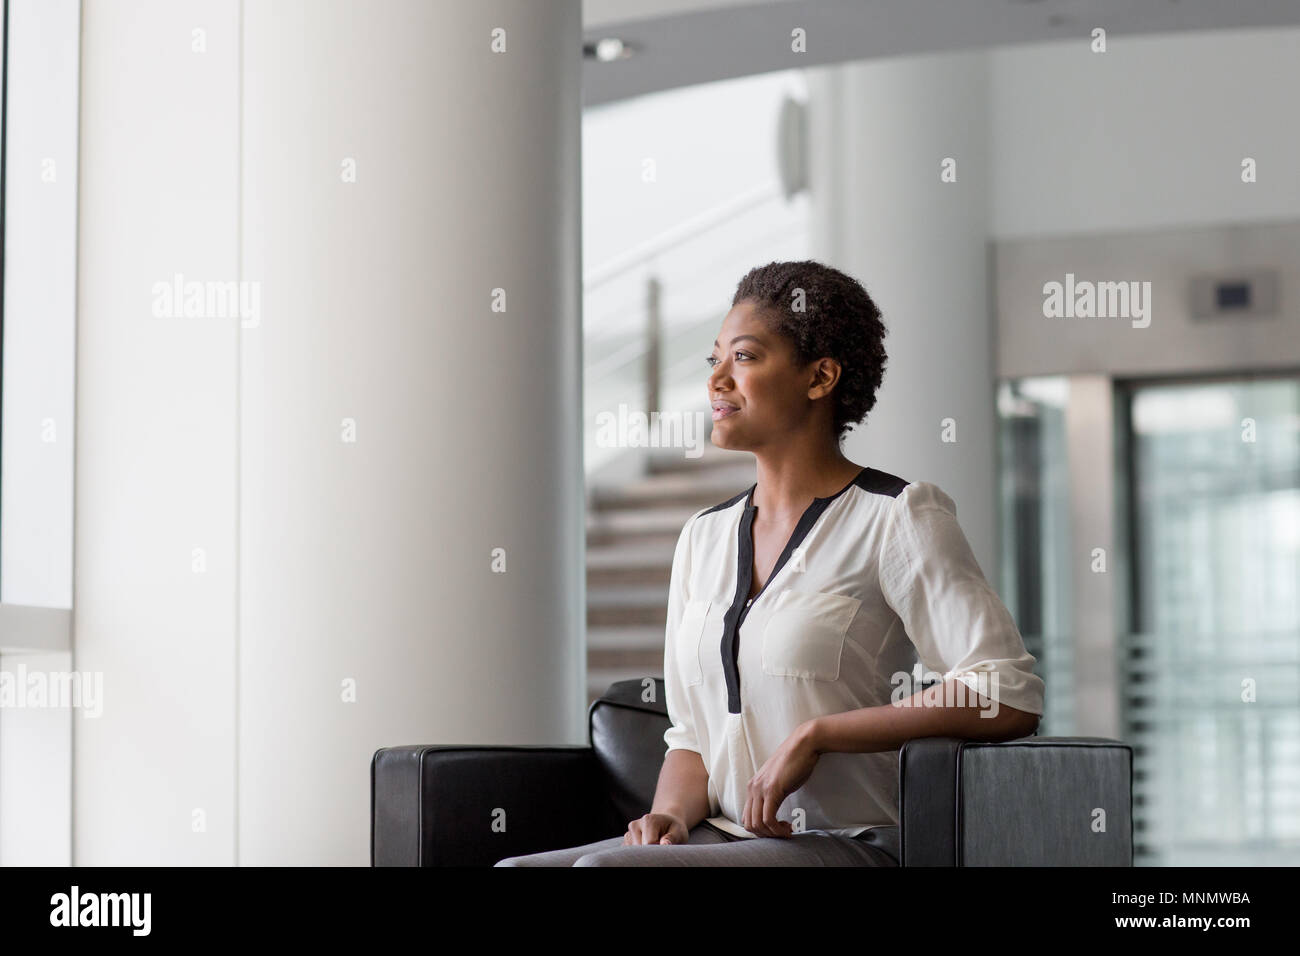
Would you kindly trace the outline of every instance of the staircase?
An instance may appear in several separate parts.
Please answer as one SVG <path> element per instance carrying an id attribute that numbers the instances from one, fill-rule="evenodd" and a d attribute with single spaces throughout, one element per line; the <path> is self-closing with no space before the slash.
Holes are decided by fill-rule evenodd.
<path id="1" fill-rule="evenodd" d="M 587 526 L 588 705 L 618 680 L 651 676 L 662 677 L 667 603 L 674 549 L 683 525 L 695 511 L 721 503 L 747 489 L 755 480 L 754 458 L 748 453 L 721 450 L 706 444 L 703 456 L 687 460 L 679 450 L 650 459 L 647 476 L 615 488 L 593 488 L 590 493 Z"/>

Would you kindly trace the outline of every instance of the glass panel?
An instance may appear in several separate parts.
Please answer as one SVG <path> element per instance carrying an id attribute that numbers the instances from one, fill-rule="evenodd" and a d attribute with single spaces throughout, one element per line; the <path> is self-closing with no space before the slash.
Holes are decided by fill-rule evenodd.
<path id="1" fill-rule="evenodd" d="M 1132 388 L 1130 413 L 1135 592 L 1133 632 L 1125 640 L 1124 738 L 1135 744 L 1135 862 L 1144 865 L 1247 865 L 1295 863 L 1300 853 L 1300 577 L 1300 378 L 1144 386 Z"/>
<path id="2" fill-rule="evenodd" d="M 1045 711 L 1038 730 L 1039 736 L 1070 736 L 1074 731 L 1068 484 L 1065 432 L 1065 411 L 1068 398 L 1068 380 L 1063 377 L 1045 377 L 1000 383 L 998 397 L 1000 454 L 1000 591 L 1021 632 L 1027 648 L 1038 660 L 1037 671 L 1046 683 Z"/>

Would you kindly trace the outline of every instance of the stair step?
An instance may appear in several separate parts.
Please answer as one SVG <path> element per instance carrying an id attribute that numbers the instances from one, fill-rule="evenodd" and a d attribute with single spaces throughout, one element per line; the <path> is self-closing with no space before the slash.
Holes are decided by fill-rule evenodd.
<path id="1" fill-rule="evenodd" d="M 662 675 L 663 657 L 662 651 L 628 649 L 594 650 L 589 648 L 588 657 L 588 669 L 628 668 L 640 670 L 643 675 Z"/>
<path id="2" fill-rule="evenodd" d="M 679 449 L 675 451 L 652 450 L 647 460 L 647 468 L 653 474 L 660 474 L 684 471 L 691 472 L 701 472 L 706 469 L 739 463 L 748 463 L 752 466 L 755 460 L 752 453 L 717 448 L 710 442 L 705 442 L 702 448 L 702 454 L 696 458 L 686 458 Z"/>
<path id="3" fill-rule="evenodd" d="M 668 588 L 651 585 L 636 585 L 630 586 L 589 590 L 587 596 L 588 608 L 629 607 L 646 607 L 666 610 L 668 599 Z"/>
<path id="4" fill-rule="evenodd" d="M 608 543 L 593 545 L 589 542 L 587 553 L 587 585 L 589 591 L 629 585 L 654 585 L 666 590 L 669 584 L 676 541 L 665 536 L 655 536 L 631 541 L 615 535 Z"/>
<path id="5" fill-rule="evenodd" d="M 661 665 L 665 638 L 665 629 L 661 627 L 645 626 L 588 627 L 587 638 L 589 650 L 604 650 L 623 649 L 652 650 L 659 655 Z"/>
<path id="6" fill-rule="evenodd" d="M 635 510 L 618 510 L 589 514 L 586 527 L 588 533 L 607 534 L 617 533 L 638 534 L 678 534 L 697 509 L 684 505 L 659 507 L 648 507 Z"/>
<path id="7" fill-rule="evenodd" d="M 685 521 L 681 525 L 671 531 L 636 531 L 605 529 L 588 530 L 586 536 L 588 551 L 604 547 L 625 545 L 629 547 L 644 548 L 648 551 L 666 550 L 671 554 L 676 545 Z"/>
<path id="8" fill-rule="evenodd" d="M 593 605 L 589 601 L 587 613 L 587 629 L 610 627 L 651 627 L 665 629 L 667 621 L 666 602 L 659 605 L 638 605 L 612 604 L 607 606 Z"/>
<path id="9" fill-rule="evenodd" d="M 623 509 L 675 506 L 690 507 L 692 511 L 722 503 L 749 488 L 755 482 L 755 470 L 752 463 L 729 464 L 703 473 L 683 471 L 656 475 L 619 487 L 593 488 L 590 498 L 592 507 L 602 512 Z"/>
<path id="10" fill-rule="evenodd" d="M 670 543 L 663 543 L 651 546 L 639 542 L 625 543 L 618 543 L 587 548 L 587 568 L 597 570 L 619 570 L 627 568 L 642 568 L 671 565 L 675 549 L 675 539 Z"/>
<path id="11" fill-rule="evenodd" d="M 661 586 L 666 593 L 671 581 L 671 562 L 664 564 L 640 567 L 635 566 L 600 569 L 589 568 L 587 575 L 587 587 L 589 592 L 599 590 L 643 584 Z"/>

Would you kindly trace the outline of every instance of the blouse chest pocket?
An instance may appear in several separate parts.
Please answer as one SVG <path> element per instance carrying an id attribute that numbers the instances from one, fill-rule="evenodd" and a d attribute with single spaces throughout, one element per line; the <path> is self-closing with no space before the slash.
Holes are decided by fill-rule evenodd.
<path id="1" fill-rule="evenodd" d="M 838 680 L 845 635 L 862 602 L 851 596 L 830 593 L 787 590 L 778 596 L 763 632 L 762 647 L 762 671 L 769 676 L 804 678 L 829 681 Z"/>
<path id="2" fill-rule="evenodd" d="M 702 672 L 699 653 L 701 640 L 711 601 L 687 601 L 675 635 L 675 662 L 682 681 L 688 686 L 699 684 L 702 680 Z"/>

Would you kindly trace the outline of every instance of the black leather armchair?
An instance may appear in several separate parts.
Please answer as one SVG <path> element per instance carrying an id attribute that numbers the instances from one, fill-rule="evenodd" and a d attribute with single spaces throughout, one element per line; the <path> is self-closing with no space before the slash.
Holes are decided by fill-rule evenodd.
<path id="1" fill-rule="evenodd" d="M 371 761 L 371 863 L 375 866 L 489 866 L 506 857 L 585 844 L 624 834 L 629 821 L 649 811 L 665 753 L 663 734 L 669 728 L 662 678 L 618 681 L 588 709 L 589 746 L 490 746 L 412 745 L 378 749 Z M 1090 737 L 1029 737 L 997 744 L 936 737 L 910 740 L 900 750 L 900 822 L 896 833 L 883 835 L 899 848 L 903 866 L 1132 866 L 1132 750 L 1113 739 Z M 652 679 L 653 701 L 643 700 Z"/>

